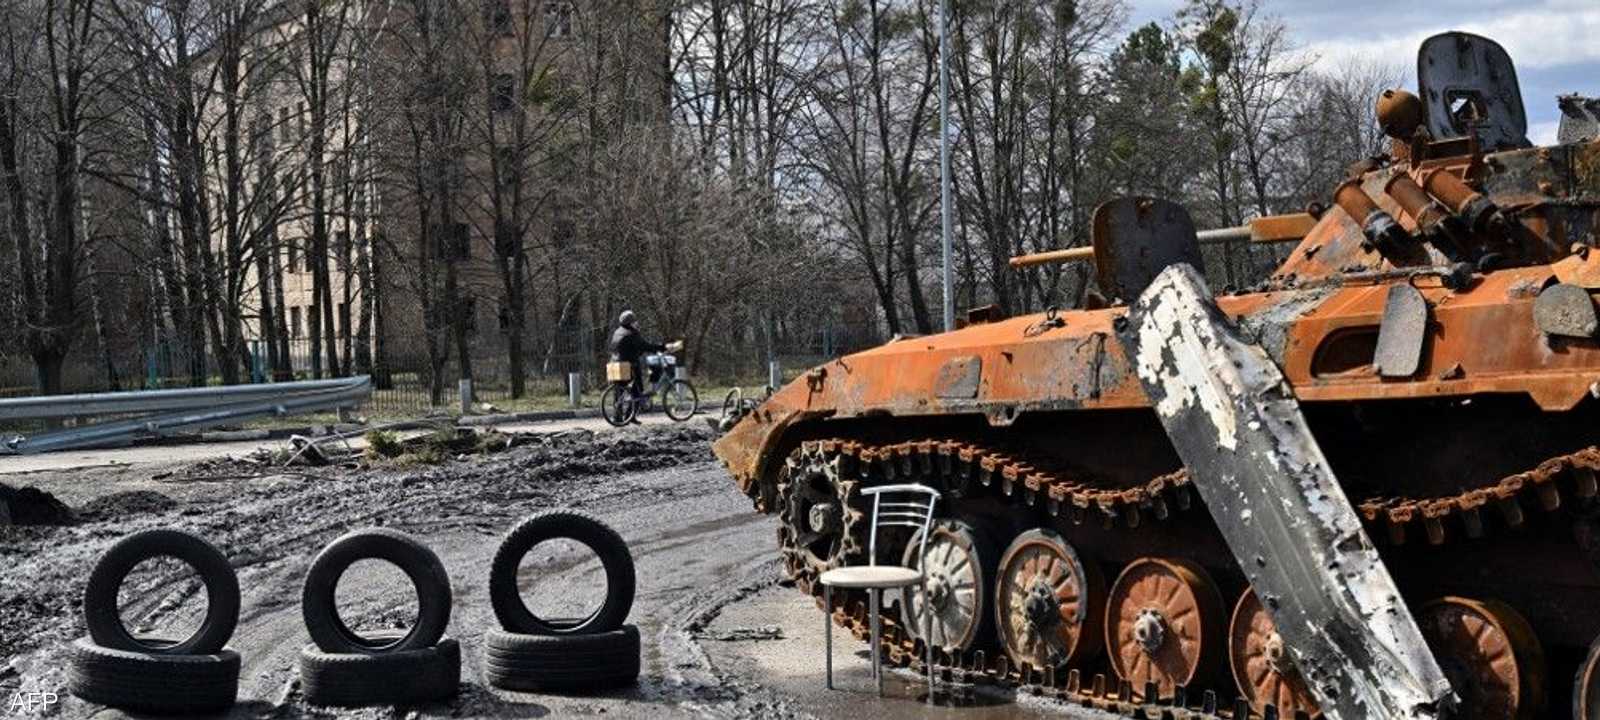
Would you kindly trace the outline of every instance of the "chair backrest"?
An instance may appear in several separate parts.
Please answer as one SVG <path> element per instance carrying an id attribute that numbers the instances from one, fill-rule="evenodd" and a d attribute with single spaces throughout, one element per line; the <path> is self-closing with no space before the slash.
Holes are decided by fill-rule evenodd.
<path id="1" fill-rule="evenodd" d="M 917 530 L 920 541 L 918 556 L 919 563 L 924 554 L 934 508 L 941 495 L 936 489 L 921 484 L 893 484 L 870 487 L 862 490 L 862 495 L 873 497 L 873 510 L 871 532 L 869 544 L 869 564 L 876 565 L 876 544 L 880 528 L 887 527 L 908 527 Z"/>

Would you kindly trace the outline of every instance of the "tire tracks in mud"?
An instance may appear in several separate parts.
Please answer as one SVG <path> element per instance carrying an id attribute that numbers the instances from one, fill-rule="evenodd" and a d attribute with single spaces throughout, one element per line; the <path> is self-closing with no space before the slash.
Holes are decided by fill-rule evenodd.
<path id="1" fill-rule="evenodd" d="M 414 532 L 455 560 L 450 570 L 457 597 L 453 629 L 464 644 L 463 695 L 446 710 L 455 715 L 520 716 L 609 710 L 613 717 L 684 715 L 724 717 L 805 717 L 776 692 L 718 669 L 693 635 L 720 611 L 777 581 L 771 518 L 755 513 L 710 458 L 706 435 L 680 426 L 598 436 L 538 439 L 500 454 L 418 469 L 348 471 L 331 468 L 180 490 L 187 497 L 166 508 L 121 512 L 100 502 L 94 516 L 75 526 L 0 530 L 0 557 L 19 561 L 0 569 L 0 656 L 12 658 L 12 667 L 0 666 L 0 685 L 45 689 L 60 685 L 66 673 L 62 645 L 84 632 L 76 606 L 88 568 L 105 548 L 126 532 L 163 525 L 188 529 L 216 543 L 232 560 L 245 593 L 238 633 L 230 644 L 247 654 L 236 717 L 295 716 L 313 712 L 299 700 L 292 660 L 305 640 L 298 609 L 300 583 L 315 549 L 351 528 L 381 525 Z M 562 698 L 491 691 L 481 684 L 477 641 L 493 619 L 479 585 L 486 581 L 488 556 L 497 538 L 524 514 L 554 506 L 585 507 L 628 537 L 641 575 L 632 619 L 645 637 L 645 674 L 635 690 L 596 698 Z M 141 585 L 140 606 L 172 593 L 185 577 L 178 572 Z M 76 701 L 60 708 L 63 718 L 98 714 L 97 707 Z M 600 571 L 597 562 L 587 570 L 575 564 L 562 577 L 585 583 Z M 319 717 L 388 717 L 387 711 L 318 712 Z M 140 621 L 160 620 L 159 606 Z M 97 482 L 94 473 L 78 473 L 84 483 Z"/>

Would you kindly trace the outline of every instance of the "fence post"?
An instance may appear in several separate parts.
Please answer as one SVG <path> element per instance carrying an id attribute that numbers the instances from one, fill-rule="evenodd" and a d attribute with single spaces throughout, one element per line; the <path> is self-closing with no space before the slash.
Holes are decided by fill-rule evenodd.
<path id="1" fill-rule="evenodd" d="M 463 378 L 458 381 L 458 388 L 460 403 L 460 411 L 462 415 L 468 415 L 471 411 L 472 387 L 472 380 L 469 378 Z"/>
<path id="2" fill-rule="evenodd" d="M 570 407 L 577 408 L 580 406 L 581 384 L 581 372 L 569 372 L 567 377 L 568 381 L 568 397 Z"/>
<path id="3" fill-rule="evenodd" d="M 782 375 L 779 361 L 775 360 L 770 360 L 768 370 L 768 385 L 776 390 L 782 386 Z"/>

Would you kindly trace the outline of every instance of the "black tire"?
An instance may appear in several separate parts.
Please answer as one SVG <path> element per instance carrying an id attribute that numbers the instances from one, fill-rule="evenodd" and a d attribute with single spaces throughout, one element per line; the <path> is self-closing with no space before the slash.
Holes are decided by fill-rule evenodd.
<path id="1" fill-rule="evenodd" d="M 550 510 L 538 513 L 524 520 L 507 534 L 493 558 L 490 573 L 490 600 L 495 614 L 502 627 L 510 632 L 533 635 L 578 635 L 602 633 L 620 628 L 630 612 L 635 593 L 636 580 L 633 559 L 625 541 L 611 528 L 589 515 L 574 510 Z M 590 548 L 602 563 L 607 579 L 606 600 L 589 617 L 576 620 L 539 619 L 527 606 L 520 594 L 517 581 L 518 567 L 523 557 L 540 542 L 559 538 L 574 539 Z"/>
<path id="2" fill-rule="evenodd" d="M 299 660 L 301 690 L 307 704 L 323 706 L 349 707 L 420 704 L 447 700 L 458 694 L 460 685 L 460 645 L 455 639 L 445 638 L 435 646 L 376 655 L 360 654 L 326 653 L 313 644 L 303 647 Z"/>
<path id="3" fill-rule="evenodd" d="M 307 574 L 302 595 L 302 612 L 308 632 L 316 646 L 328 653 L 378 654 L 429 648 L 439 642 L 447 627 L 451 610 L 452 595 L 448 577 L 443 564 L 435 553 L 409 535 L 386 528 L 372 528 L 348 533 L 329 544 L 315 558 Z M 418 594 L 418 620 L 409 632 L 395 639 L 388 636 L 366 638 L 352 631 L 338 615 L 334 592 L 341 576 L 353 563 L 364 559 L 385 560 L 397 566 L 410 578 Z"/>
<path id="4" fill-rule="evenodd" d="M 188 532 L 165 528 L 141 531 L 123 537 L 102 554 L 88 578 L 83 601 L 84 615 L 90 638 L 100 647 L 142 653 L 170 655 L 204 655 L 221 651 L 236 628 L 240 609 L 240 593 L 237 576 L 226 557 L 212 544 Z M 182 641 L 171 642 L 137 638 L 122 624 L 118 601 L 120 588 L 130 572 L 141 562 L 164 555 L 176 558 L 194 568 L 205 587 L 208 603 L 205 616 L 196 632 Z"/>
<path id="5" fill-rule="evenodd" d="M 739 387 L 733 387 L 728 390 L 723 399 L 722 406 L 722 417 L 726 418 L 738 413 L 743 402 L 742 391 Z"/>
<path id="6" fill-rule="evenodd" d="M 101 647 L 88 637 L 73 642 L 67 681 L 67 692 L 88 702 L 139 712 L 170 714 L 188 714 L 220 711 L 232 706 L 236 700 L 241 662 L 237 652 L 226 649 L 216 653 L 178 655 L 131 651 Z"/>
<path id="7" fill-rule="evenodd" d="M 615 427 L 621 427 L 630 423 L 637 414 L 638 408 L 630 393 L 626 391 L 626 386 L 618 383 L 611 383 L 602 394 L 599 402 L 603 417 L 609 424 Z"/>
<path id="8" fill-rule="evenodd" d="M 530 635 L 491 630 L 485 634 L 484 667 L 485 680 L 495 688 L 520 691 L 542 691 L 599 690 L 630 685 L 637 681 L 641 666 L 641 647 L 638 629 L 632 625 L 624 625 L 619 629 L 599 634 L 564 636 Z"/>
<path id="9" fill-rule="evenodd" d="M 686 421 L 693 417 L 698 410 L 698 396 L 696 390 L 688 380 L 676 379 L 662 390 L 661 397 L 664 410 L 668 417 L 675 421 L 681 422 Z M 686 406 L 681 404 L 686 401 Z"/>

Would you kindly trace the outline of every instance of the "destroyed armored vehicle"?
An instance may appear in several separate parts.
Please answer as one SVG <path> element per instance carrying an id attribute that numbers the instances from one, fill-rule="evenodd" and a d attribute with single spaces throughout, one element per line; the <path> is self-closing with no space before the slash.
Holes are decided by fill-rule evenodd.
<path id="1" fill-rule="evenodd" d="M 1093 249 L 1067 249 L 1044 259 L 1091 258 L 1108 306 L 1003 319 L 973 316 L 962 330 L 899 340 L 815 367 L 740 419 L 714 444 L 717 455 L 758 510 L 779 516 L 782 563 L 798 590 L 820 596 L 819 573 L 866 560 L 869 516 L 860 491 L 876 483 L 922 482 L 943 492 L 926 563 L 935 663 L 948 678 L 988 678 L 1143 717 L 1199 712 L 1232 717 L 1600 719 L 1600 500 L 1600 318 L 1600 145 L 1590 124 L 1574 121 L 1554 147 L 1532 147 L 1515 71 L 1503 48 L 1487 38 L 1450 32 L 1426 40 L 1419 53 L 1417 94 L 1394 89 L 1375 99 L 1392 151 L 1352 167 L 1350 177 L 1307 213 L 1261 218 L 1234 233 L 1257 240 L 1297 240 L 1288 259 L 1252 291 L 1214 296 L 1203 285 L 1198 235 L 1183 208 L 1150 197 L 1110 201 L 1095 213 Z M 919 663 L 924 593 L 913 589 L 888 609 L 887 652 L 902 663 Z M 864 597 L 845 597 L 833 619 L 864 635 Z M 1593 112 L 1566 100 L 1568 116 Z"/>

